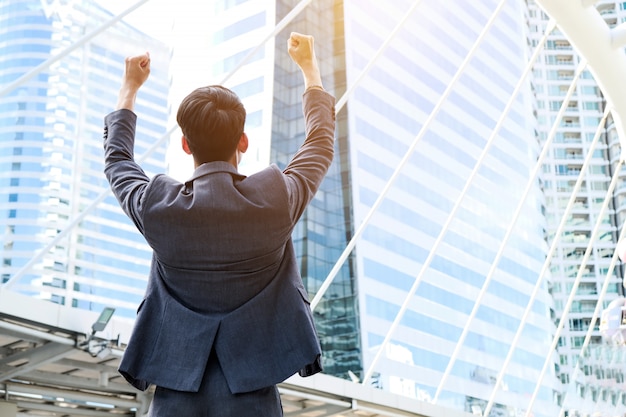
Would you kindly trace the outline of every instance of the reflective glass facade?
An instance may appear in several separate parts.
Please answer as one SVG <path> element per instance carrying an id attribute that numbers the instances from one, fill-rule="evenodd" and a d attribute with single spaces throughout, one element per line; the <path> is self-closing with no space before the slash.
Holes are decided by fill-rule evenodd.
<path id="1" fill-rule="evenodd" d="M 68 5 L 31 0 L 0 0 L 0 89 L 12 87 L 0 99 L 0 217 L 3 229 L 0 272 L 1 282 L 10 281 L 13 290 L 57 303 L 100 312 L 103 306 L 115 307 L 117 317 L 133 317 L 144 292 L 151 252 L 134 226 L 120 210 L 114 198 L 108 192 L 102 203 L 92 206 L 109 188 L 103 173 L 102 129 L 104 116 L 115 108 L 125 56 L 137 53 L 137 48 L 149 48 L 154 64 L 150 80 L 138 98 L 137 111 L 141 115 L 137 133 L 136 156 L 141 157 L 165 131 L 168 113 L 167 98 L 168 83 L 167 62 L 168 52 L 165 47 L 132 28 L 118 24 L 85 44 L 78 41 L 114 16 L 90 1 L 75 1 Z M 164 142 L 142 162 L 148 174 L 165 171 L 165 144 Z M 50 63 L 28 80 L 20 79 L 44 62 Z M 61 59 L 51 59 L 68 48 L 73 50 Z"/>
<path id="2" fill-rule="evenodd" d="M 533 131 L 532 97 L 529 83 L 525 84 L 513 104 L 446 231 L 441 232 L 520 77 L 528 57 L 525 9 L 521 2 L 508 1 L 421 139 L 372 219 L 355 251 L 364 367 L 369 368 L 402 304 L 408 307 L 374 369 L 377 384 L 388 390 L 432 400 L 465 326 L 469 328 L 449 376 L 444 382 L 436 403 L 477 413 L 485 406 L 526 307 L 545 258 L 543 199 L 539 183 L 529 177 L 539 150 Z M 441 2 L 424 0 L 389 44 L 350 100 L 348 121 L 354 224 L 361 224 L 421 130 L 499 2 L 490 0 Z M 548 352 L 554 326 L 550 319 L 551 298 L 544 284 L 534 303 L 497 395 L 495 409 L 508 414 L 524 411 Z M 354 82 L 414 2 L 407 1 L 388 3 L 345 1 L 347 84 Z M 554 396 L 559 385 L 552 374 L 542 381 L 533 415 L 554 415 Z M 491 280 L 471 323 L 468 319 L 487 277 Z M 509 238 L 503 243 L 515 212 L 519 213 Z M 415 293 L 406 297 L 418 276 L 420 280 Z"/>
<path id="3" fill-rule="evenodd" d="M 304 140 L 304 121 L 300 110 L 303 87 L 301 72 L 293 63 L 285 48 L 289 34 L 293 31 L 315 34 L 315 45 L 325 88 L 339 98 L 346 90 L 345 67 L 343 63 L 345 58 L 343 1 L 323 0 L 310 5 L 301 15 L 276 38 L 276 75 L 274 83 L 275 95 L 272 129 L 272 161 L 284 168 L 297 148 Z M 293 238 L 300 263 L 301 274 L 311 298 L 315 295 L 346 247 L 353 234 L 351 175 L 347 121 L 347 112 L 345 108 L 337 116 L 335 155 L 333 163 L 320 189 L 295 229 Z M 325 372 L 343 378 L 349 378 L 349 372 L 359 375 L 362 371 L 361 343 L 358 316 L 356 272 L 354 265 L 354 256 L 350 256 L 340 269 L 321 301 L 314 311 L 316 323 L 322 346 Z M 297 1 L 277 1 L 277 20 L 279 21 L 296 5 Z M 297 125 L 297 134 L 293 135 L 290 128 Z"/>

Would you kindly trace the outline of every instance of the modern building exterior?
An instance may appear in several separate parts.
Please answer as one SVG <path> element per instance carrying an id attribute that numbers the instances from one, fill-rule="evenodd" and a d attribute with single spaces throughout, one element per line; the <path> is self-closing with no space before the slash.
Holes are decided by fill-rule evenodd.
<path id="1" fill-rule="evenodd" d="M 387 354 L 374 366 L 384 388 L 398 380 L 414 385 L 416 393 L 435 402 L 471 412 L 482 412 L 493 389 L 498 389 L 494 413 L 510 414 L 524 411 L 548 352 L 553 326 L 549 319 L 551 299 L 545 286 L 539 293 L 500 386 L 494 386 L 542 266 L 546 248 L 543 236 L 542 193 L 530 177 L 539 148 L 534 138 L 530 84 L 524 85 L 515 100 L 453 218 L 447 221 L 521 75 L 529 54 L 526 44 L 525 8 L 521 2 L 507 1 L 430 125 L 424 126 L 499 2 L 447 2 L 423 1 L 388 47 L 350 100 L 348 121 L 355 224 L 361 223 L 421 129 L 427 130 L 355 249 L 364 364 L 367 369 L 402 304 L 409 306 L 390 342 L 412 353 L 409 362 Z M 345 3 L 348 86 L 352 84 L 414 2 L 379 5 L 354 1 Z M 553 400 L 557 385 L 553 374 L 542 380 L 534 415 L 554 415 Z M 457 356 L 449 376 L 441 382 L 451 357 L 456 352 Z M 504 241 L 516 210 L 519 214 L 509 239 Z M 418 276 L 421 281 L 407 302 L 407 293 Z M 482 300 L 478 300 L 486 280 L 490 279 Z M 480 303 L 472 321 L 468 320 L 476 303 Z M 457 350 L 465 326 L 468 330 Z"/>
<path id="2" fill-rule="evenodd" d="M 0 88 L 3 92 L 0 97 L 0 220 L 3 230 L 1 247 L 0 283 L 8 283 L 13 290 L 57 303 L 100 312 L 104 306 L 115 307 L 117 316 L 133 318 L 144 292 L 151 252 L 110 193 L 103 171 L 102 129 L 104 116 L 115 108 L 125 57 L 149 49 L 154 63 L 150 80 L 138 99 L 137 108 L 142 115 L 138 127 L 136 152 L 139 159 L 145 152 L 148 156 L 142 163 L 149 175 L 166 170 L 165 156 L 166 142 L 147 152 L 165 132 L 168 113 L 167 95 L 169 83 L 167 47 L 125 24 L 117 24 L 87 42 L 84 38 L 114 17 L 92 1 L 54 2 L 31 0 L 0 0 Z M 31 78 L 25 79 L 38 65 L 45 65 Z M 54 58 L 68 51 L 72 51 L 61 59 Z"/>
<path id="3" fill-rule="evenodd" d="M 584 70 L 577 80 L 575 75 L 583 59 L 557 28 L 549 36 L 545 47 L 535 67 L 533 82 L 537 103 L 538 135 L 542 143 L 550 139 L 549 135 L 572 81 L 575 87 L 564 111 L 543 169 L 542 180 L 546 201 L 547 234 L 549 243 L 558 240 L 557 250 L 551 264 L 550 291 L 554 299 L 554 316 L 556 325 L 566 310 L 571 291 L 578 279 L 578 285 L 559 340 L 557 375 L 564 385 L 558 400 L 571 415 L 584 415 L 591 410 L 613 416 L 626 410 L 626 386 L 624 382 L 624 360 L 620 358 L 626 354 L 625 347 L 611 344 L 602 338 L 599 329 L 599 318 L 591 324 L 598 301 L 602 311 L 610 302 L 623 295 L 623 266 L 611 267 L 612 256 L 624 221 L 624 177 L 620 174 L 614 194 L 606 196 L 622 150 L 610 117 L 605 124 L 600 125 L 606 104 L 602 93 L 589 70 Z M 599 1 L 595 6 L 610 28 L 626 21 L 626 13 L 623 2 Z M 536 46 L 546 29 L 548 18 L 534 2 L 529 2 L 530 40 Z M 561 234 L 557 236 L 557 230 L 573 192 L 577 196 Z M 585 355 L 579 358 L 588 328 L 593 325 L 593 332 Z M 579 191 L 575 191 L 574 185 L 581 174 L 583 180 Z M 601 208 L 605 200 L 609 205 L 601 218 Z M 587 170 L 582 170 L 586 157 L 590 158 Z M 599 299 L 606 282 L 607 292 L 603 299 Z M 592 249 L 586 262 L 584 255 L 590 245 Z M 594 145 L 596 131 L 600 135 Z M 595 229 L 597 238 L 591 240 Z"/>

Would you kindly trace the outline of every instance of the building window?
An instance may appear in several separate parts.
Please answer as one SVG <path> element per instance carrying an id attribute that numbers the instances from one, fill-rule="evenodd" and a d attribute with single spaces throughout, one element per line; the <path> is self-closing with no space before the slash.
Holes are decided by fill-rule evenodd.
<path id="1" fill-rule="evenodd" d="M 253 30 L 260 28 L 265 24 L 266 20 L 265 11 L 246 18 L 224 28 L 220 31 L 216 32 L 214 36 L 215 45 L 229 40 L 243 34 L 248 33 Z"/>
<path id="2" fill-rule="evenodd" d="M 215 64 L 214 67 L 214 71 L 217 75 L 225 72 L 229 72 L 239 65 L 252 49 L 252 48 L 243 51 L 235 54 L 226 58 L 222 61 Z M 247 62 L 247 64 L 261 60 L 265 57 L 265 50 L 261 49 L 252 56 Z"/>
<path id="3" fill-rule="evenodd" d="M 242 100 L 247 97 L 255 95 L 263 92 L 264 82 L 264 77 L 259 77 L 252 80 L 250 80 L 232 87 L 230 89 L 236 93 Z"/>

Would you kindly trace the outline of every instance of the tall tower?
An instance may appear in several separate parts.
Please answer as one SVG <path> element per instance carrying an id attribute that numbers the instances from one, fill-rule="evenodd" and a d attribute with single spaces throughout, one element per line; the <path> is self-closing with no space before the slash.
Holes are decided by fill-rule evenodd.
<path id="1" fill-rule="evenodd" d="M 348 136 L 353 220 L 355 227 L 362 223 L 407 152 L 419 137 L 414 150 L 356 245 L 355 258 L 364 370 L 372 368 L 384 390 L 400 386 L 405 393 L 411 383 L 417 396 L 475 413 L 483 412 L 492 390 L 497 390 L 493 413 L 523 413 L 546 357 L 550 359 L 549 346 L 554 328 L 549 313 L 553 303 L 545 285 L 539 290 L 500 386 L 494 386 L 541 270 L 545 256 L 543 197 L 536 178 L 530 178 L 540 146 L 534 136 L 533 100 L 529 83 L 523 84 L 499 130 L 493 132 L 528 60 L 526 10 L 523 2 L 506 1 L 471 60 L 464 61 L 499 2 L 488 0 L 475 2 L 423 0 L 381 54 L 348 103 Z M 344 15 L 347 85 L 353 84 L 415 2 L 382 3 L 344 0 Z M 553 395 L 559 384 L 553 374 L 542 380 L 533 415 L 554 416 Z M 407 309 L 386 346 L 382 346 L 390 326 L 403 307 Z M 479 159 L 483 158 L 472 184 L 461 194 Z M 453 77 L 463 64 L 462 74 L 454 85 Z M 508 238 L 507 233 L 515 213 L 519 213 Z M 456 359 L 448 375 L 444 375 L 453 355 Z M 494 138 L 487 153 L 481 156 L 489 138 Z M 417 279 L 416 291 L 407 298 Z M 449 94 L 439 107 L 442 94 Z M 458 211 L 450 215 L 459 200 Z"/>
<path id="2" fill-rule="evenodd" d="M 273 110 L 271 160 L 281 167 L 285 167 L 297 148 L 304 140 L 304 122 L 301 112 L 292 111 L 302 106 L 301 98 L 303 89 L 300 71 L 290 60 L 285 46 L 291 31 L 296 31 L 314 34 L 316 51 L 323 77 L 324 87 L 339 99 L 346 92 L 346 42 L 344 21 L 345 5 L 342 1 L 322 0 L 310 4 L 275 40 L 276 54 L 274 87 L 275 95 Z M 293 234 L 294 243 L 300 264 L 301 274 L 311 298 L 315 295 L 346 247 L 354 233 L 352 175 L 349 152 L 348 107 L 343 107 L 336 115 L 335 159 L 320 189 L 302 217 Z M 354 254 L 350 254 L 339 270 L 321 301 L 314 311 L 316 323 L 322 346 L 325 372 L 344 378 L 362 374 L 363 366 L 361 328 L 359 316 L 358 285 Z M 279 22 L 298 2 L 291 0 L 277 1 L 277 17 Z M 298 129 L 293 131 L 294 124 Z"/>
<path id="3" fill-rule="evenodd" d="M 605 281 L 608 285 L 608 291 L 600 306 L 600 311 L 624 292 L 622 284 L 623 269 L 619 266 L 611 271 L 610 267 L 615 245 L 624 221 L 624 178 L 620 177 L 613 196 L 608 196 L 608 207 L 603 216 L 599 217 L 621 151 L 618 138 L 610 119 L 600 127 L 597 145 L 593 143 L 606 103 L 591 73 L 586 69 L 576 81 L 575 72 L 584 60 L 557 28 L 549 36 L 545 47 L 536 65 L 533 80 L 537 102 L 538 135 L 542 143 L 546 141 L 571 83 L 575 81 L 575 87 L 560 122 L 543 170 L 542 179 L 546 200 L 547 234 L 551 243 L 558 238 L 557 251 L 552 259 L 550 289 L 555 302 L 554 317 L 556 324 L 562 317 L 576 280 L 579 282 L 559 340 L 557 374 L 563 385 L 558 400 L 571 415 L 584 410 L 624 412 L 626 401 L 623 360 L 616 359 L 618 352 L 603 341 L 596 320 L 585 358 L 579 356 Z M 623 2 L 599 1 L 595 6 L 611 28 L 626 20 Z M 546 29 L 548 18 L 534 2 L 529 2 L 530 34 L 531 41 L 535 46 Z M 562 234 L 555 235 L 573 191 L 576 198 Z M 591 244 L 592 249 L 588 261 L 583 263 L 593 232 L 597 228 L 597 238 Z M 574 191 L 574 185 L 581 174 L 583 178 L 580 190 Z M 591 157 L 588 169 L 582 172 L 584 160 Z"/>
<path id="4" fill-rule="evenodd" d="M 120 210 L 116 201 L 107 191 L 109 187 L 103 173 L 102 129 L 104 116 L 114 109 L 126 56 L 150 50 L 154 69 L 137 103 L 137 109 L 143 116 L 138 122 L 136 155 L 139 159 L 165 132 L 168 113 L 167 96 L 169 77 L 167 68 L 168 48 L 128 26 L 118 23 L 86 43 L 83 38 L 113 17 L 92 1 L 53 2 L 33 0 L 0 0 L 0 88 L 10 88 L 0 99 L 0 216 L 3 231 L 1 248 L 0 282 L 9 283 L 11 289 L 57 303 L 98 311 L 105 306 L 115 307 L 117 316 L 134 317 L 137 306 L 143 295 L 148 273 L 151 251 L 133 225 Z M 166 143 L 162 143 L 142 164 L 149 175 L 166 170 L 165 157 Z M 22 78 L 42 63 L 49 63 L 30 79 Z M 60 60 L 54 57 L 69 50 L 69 54 Z M 99 204 L 92 204 L 102 197 L 107 197 Z"/>

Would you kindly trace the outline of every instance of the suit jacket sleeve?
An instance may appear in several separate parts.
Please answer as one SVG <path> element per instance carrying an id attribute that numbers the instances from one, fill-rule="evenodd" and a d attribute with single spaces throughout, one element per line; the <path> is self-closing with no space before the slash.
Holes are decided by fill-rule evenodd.
<path id="1" fill-rule="evenodd" d="M 335 100 L 333 96 L 323 91 L 316 89 L 310 89 L 303 94 L 303 108 L 305 123 L 306 139 L 284 171 L 290 202 L 291 215 L 294 222 L 300 217 L 318 189 L 332 162 L 334 151 L 335 112 Z"/>
<path id="2" fill-rule="evenodd" d="M 144 231 L 141 214 L 142 199 L 149 180 L 143 170 L 134 160 L 134 142 L 137 116 L 131 110 L 122 109 L 111 113 L 105 117 L 104 139 L 105 161 L 104 170 L 113 192 L 125 213 L 129 216 L 143 235 Z"/>

